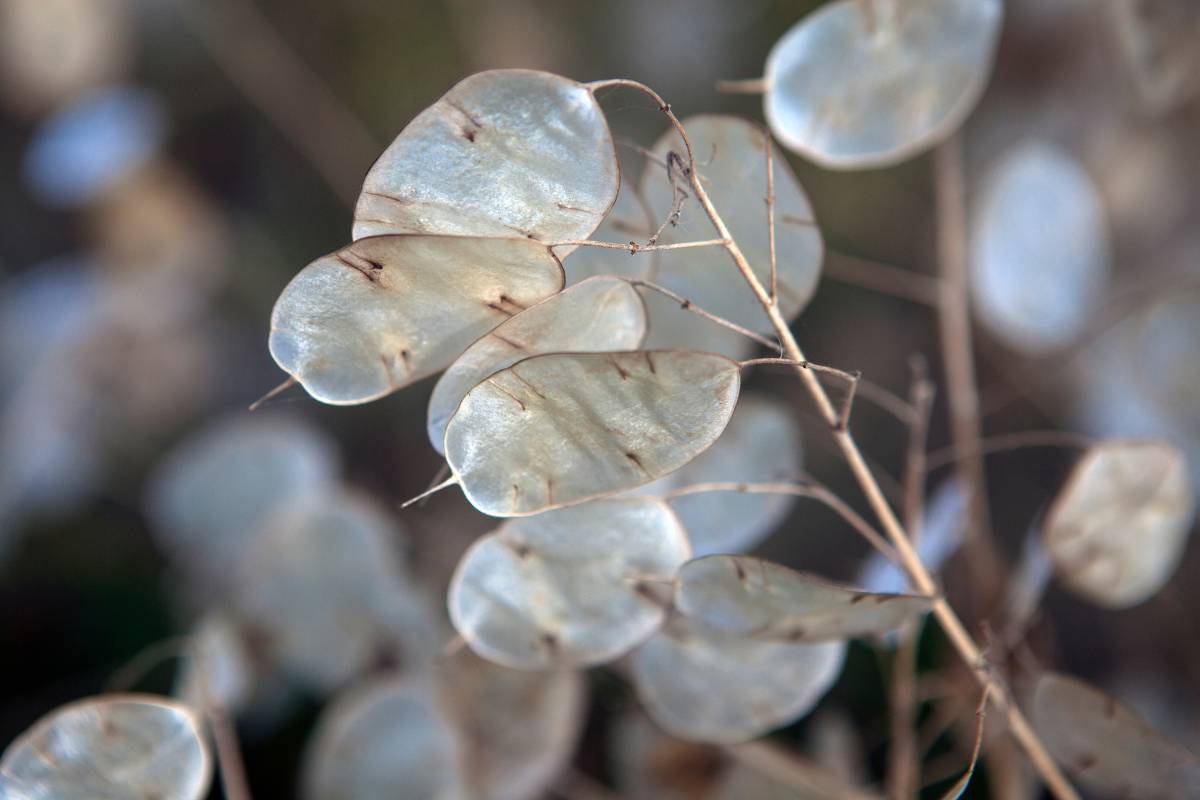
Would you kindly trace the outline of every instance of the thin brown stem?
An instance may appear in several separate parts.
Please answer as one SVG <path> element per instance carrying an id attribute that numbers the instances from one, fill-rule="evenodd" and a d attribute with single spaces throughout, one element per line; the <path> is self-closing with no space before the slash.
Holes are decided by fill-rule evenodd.
<path id="1" fill-rule="evenodd" d="M 898 554 L 874 528 L 835 493 L 814 480 L 796 483 L 778 482 L 707 482 L 689 485 L 668 492 L 665 497 L 669 499 L 698 493 L 717 492 L 734 492 L 752 494 L 786 494 L 814 499 L 826 505 L 850 525 L 873 547 L 894 564 L 901 564 Z"/>
<path id="2" fill-rule="evenodd" d="M 964 457 L 977 458 L 992 454 L 1033 447 L 1046 447 L 1084 450 L 1094 445 L 1094 440 L 1085 435 L 1066 431 L 1046 430 L 1038 430 L 996 435 L 979 441 L 975 449 L 966 453 Z M 953 447 L 947 447 L 929 453 L 927 459 L 927 472 L 955 462 L 964 455 Z"/>
<path id="3" fill-rule="evenodd" d="M 780 347 L 778 341 L 770 339 L 702 308 L 689 299 L 667 288 L 649 281 L 638 279 L 629 279 L 632 285 L 654 291 L 679 303 L 681 308 L 746 337 L 772 350 L 778 351 Z"/>
<path id="4" fill-rule="evenodd" d="M 900 629 L 898 642 L 893 660 L 889 694 L 891 735 L 888 751 L 888 795 L 896 800 L 907 800 L 916 796 L 919 770 L 919 756 L 915 735 L 918 705 L 916 697 L 916 662 L 920 623 L 909 623 Z M 904 512 L 905 524 L 915 544 L 924 517 L 924 492 L 926 480 L 925 456 L 934 389 L 927 377 L 927 367 L 923 358 L 915 355 L 910 362 L 912 374 L 909 402 L 914 411 L 909 433 L 904 476 Z"/>
<path id="5" fill-rule="evenodd" d="M 248 411 L 253 412 L 257 410 L 269 401 L 297 384 L 298 380 L 293 376 L 289 376 L 287 379 L 272 389 L 248 406 Z"/>
<path id="6" fill-rule="evenodd" d="M 919 273 L 838 251 L 827 250 L 827 256 L 822 267 L 822 276 L 840 282 L 854 285 L 933 308 L 937 307 L 941 291 L 939 280 Z"/>
<path id="7" fill-rule="evenodd" d="M 799 361 L 788 358 L 755 358 L 739 362 L 742 367 L 756 365 L 786 365 L 833 376 L 845 381 L 849 388 L 847 394 L 835 416 L 836 427 L 845 428 L 848 424 L 851 404 L 856 393 L 873 403 L 906 425 L 911 424 L 913 409 L 905 400 L 886 389 L 863 378 L 860 372 L 851 372 L 807 361 Z"/>
<path id="8" fill-rule="evenodd" d="M 224 0 L 217 2 L 176 4 L 216 63 L 236 86 L 312 165 L 318 174 L 343 201 L 352 206 L 357 202 L 362 174 L 379 152 L 380 145 L 358 118 L 344 105 L 315 72 L 302 61 L 250 0 Z"/>
<path id="9" fill-rule="evenodd" d="M 769 245 L 769 295 L 772 303 L 778 304 L 778 279 L 775 222 L 775 212 L 774 148 L 769 133 L 765 127 L 762 130 L 766 163 L 767 192 L 766 197 L 768 241 Z"/>
<path id="10" fill-rule="evenodd" d="M 609 249 L 622 250 L 634 254 L 645 252 L 724 246 L 725 241 L 717 239 L 667 244 L 642 244 L 632 241 L 625 243 L 590 240 L 566 241 L 553 243 L 546 246 L 552 248 L 570 246 L 578 247 L 582 246 Z"/>
<path id="11" fill-rule="evenodd" d="M 1002 566 L 993 546 L 983 458 L 976 455 L 981 437 L 981 418 L 972 343 L 972 332 L 969 310 L 965 214 L 965 191 L 960 138 L 953 135 L 934 152 L 938 263 L 941 290 L 937 307 L 952 443 L 957 453 L 955 461 L 959 478 L 971 495 L 964 545 L 969 583 L 984 609 L 991 607 L 1003 582 Z"/>
<path id="12" fill-rule="evenodd" d="M 732 80 L 718 80 L 715 85 L 715 90 L 722 93 L 739 94 L 761 94 L 765 93 L 768 87 L 768 83 L 765 77 L 761 78 Z"/>
<path id="13" fill-rule="evenodd" d="M 849 429 L 838 429 L 836 409 L 813 371 L 796 366 L 797 374 L 828 426 L 850 469 L 896 551 L 913 587 L 923 594 L 935 596 L 933 611 L 949 640 L 981 686 L 989 687 L 993 702 L 1006 715 L 1011 733 L 1018 741 L 1043 780 L 1059 800 L 1080 800 L 1078 795 L 1052 758 L 1020 710 L 1012 701 L 1007 689 L 996 679 L 983 654 L 943 595 L 913 547 L 902 524 L 889 504 Z M 787 322 L 768 294 L 713 204 L 696 172 L 693 146 L 686 130 L 666 102 L 648 86 L 632 80 L 617 79 L 596 83 L 591 86 L 623 86 L 643 92 L 655 101 L 683 142 L 687 155 L 686 170 L 693 190 L 720 239 L 727 240 L 726 250 L 773 325 L 788 357 L 797 362 L 807 361 Z"/>
<path id="14" fill-rule="evenodd" d="M 209 677 L 209 667 L 205 662 L 203 650 L 193 639 L 190 654 L 198 679 L 202 702 L 216 748 L 218 768 L 220 772 L 224 796 L 229 800 L 251 800 L 251 795 L 235 727 L 224 705 L 214 694 Z"/>

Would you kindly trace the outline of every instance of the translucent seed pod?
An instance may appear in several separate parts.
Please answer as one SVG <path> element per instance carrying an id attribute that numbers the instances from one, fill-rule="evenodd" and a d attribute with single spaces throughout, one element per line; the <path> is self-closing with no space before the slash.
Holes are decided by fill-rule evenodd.
<path id="1" fill-rule="evenodd" d="M 630 489 L 654 480 L 684 465 L 714 442 L 730 419 L 740 386 L 740 364 L 716 354 L 687 351 L 636 351 L 632 352 L 548 354 L 525 359 L 487 378 L 466 395 L 445 431 L 446 456 L 454 477 L 471 503 L 482 512 L 495 516 L 524 516 Z"/>
<path id="2" fill-rule="evenodd" d="M 663 502 L 649 498 L 610 498 L 512 520 L 476 542 L 462 558 L 450 584 L 448 599 L 451 620 L 461 636 L 481 656 L 515 668 L 585 667 L 614 660 L 646 639 L 663 623 L 670 601 L 670 583 L 690 553 L 687 537 L 675 514 Z"/>
<path id="3" fill-rule="evenodd" d="M 1166 441 L 1115 440 L 1092 447 L 1078 462 L 1047 515 L 1043 540 L 1058 577 L 1068 588 L 1095 603 L 1112 608 L 1123 608 L 1138 604 L 1155 594 L 1166 582 L 1177 567 L 1193 523 L 1196 507 L 1186 459 L 1178 449 Z"/>
<path id="4" fill-rule="evenodd" d="M 195 800 L 206 796 L 211 780 L 212 762 L 200 718 L 189 708 L 166 698 L 137 694 L 103 695 L 71 703 L 52 712 L 15 740 L 0 758 L 0 795 L 9 800 L 94 800 L 101 797 L 116 800 L 143 800 L 150 797 Z"/>
<path id="5" fill-rule="evenodd" d="M 472 342 L 499 323 L 560 291 L 564 278 L 561 265 L 550 249 L 529 239 L 410 235 L 373 237 L 360 240 L 307 266 L 284 288 L 272 312 L 269 346 L 273 359 L 317 400 L 342 406 L 375 400 L 448 366 Z"/>
<path id="6" fill-rule="evenodd" d="M 523 237 L 546 243 L 587 239 L 602 221 L 617 197 L 620 176 L 612 137 L 605 117 L 588 86 L 545 72 L 509 69 L 480 72 L 464 79 L 410 122 L 368 171 L 356 209 L 353 233 L 355 239 L 381 234 L 416 233 L 496 237 Z M 571 251 L 563 247 L 560 257 Z"/>
<path id="7" fill-rule="evenodd" d="M 765 114 L 772 131 L 784 146 L 822 166 L 837 169 L 860 169 L 893 165 L 929 149 L 953 133 L 976 105 L 988 80 L 1003 16 L 1000 0 L 838 0 L 820 7 L 801 20 L 777 42 L 766 60 Z"/>

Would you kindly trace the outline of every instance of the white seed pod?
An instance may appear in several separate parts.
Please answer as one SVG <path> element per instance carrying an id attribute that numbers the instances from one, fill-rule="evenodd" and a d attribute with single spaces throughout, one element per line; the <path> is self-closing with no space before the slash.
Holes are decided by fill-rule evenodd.
<path id="1" fill-rule="evenodd" d="M 765 131 L 744 119 L 726 115 L 699 115 L 684 120 L 698 162 L 695 166 L 707 194 L 762 283 L 769 288 L 770 252 L 765 200 L 767 196 L 766 146 L 774 147 Z M 777 276 L 780 311 L 789 320 L 808 304 L 816 288 L 825 247 L 810 202 L 784 157 L 774 155 Z M 760 333 L 772 331 L 769 319 L 722 246 L 659 251 L 654 280 L 711 312 Z M 666 227 L 660 240 L 664 244 L 713 239 L 717 236 L 699 201 L 687 193 L 676 225 Z M 656 213 L 666 215 L 671 208 L 676 193 L 660 167 L 651 164 L 642 176 L 642 192 Z M 654 152 L 665 164 L 671 152 L 683 149 L 675 130 L 666 131 L 655 145 Z M 651 324 L 652 347 L 696 347 L 694 341 L 659 341 L 655 325 Z"/>
<path id="2" fill-rule="evenodd" d="M 1148 599 L 1167 582 L 1179 562 L 1195 516 L 1195 501 L 1186 460 L 1178 449 L 1166 441 L 1116 440 L 1095 446 L 1078 462 L 1047 515 L 1043 542 L 1058 576 L 1069 589 L 1098 604 L 1114 608 L 1130 607 Z"/>
<path id="3" fill-rule="evenodd" d="M 1109 695 L 1073 678 L 1046 672 L 1038 679 L 1031 704 L 1033 726 L 1052 755 L 1078 782 L 1092 791 L 1116 798 L 1135 797 L 1141 800 L 1172 800 L 1193 796 L 1200 783 L 1200 759 L 1146 724 L 1141 717 Z"/>
<path id="4" fill-rule="evenodd" d="M 657 252 L 632 254 L 628 251 L 581 245 L 563 260 L 569 286 L 598 275 L 615 275 L 632 279 L 645 279 L 652 272 L 657 261 Z M 655 233 L 655 227 L 649 207 L 638 191 L 637 183 L 623 179 L 616 201 L 608 214 L 590 238 L 595 241 L 626 244 L 632 241 L 643 245 Z M 557 253 L 567 248 L 555 248 Z"/>
<path id="5" fill-rule="evenodd" d="M 808 14 L 776 43 L 766 61 L 765 115 L 774 135 L 788 148 L 826 168 L 857 169 L 886 166 L 906 160 L 935 145 L 953 133 L 976 105 L 988 80 L 1002 19 L 1002 4 L 996 0 L 836 0 Z"/>
<path id="6" fill-rule="evenodd" d="M 190 648 L 178 674 L 173 694 L 191 707 L 204 708 L 210 704 L 231 712 L 240 711 L 250 701 L 255 681 L 255 668 L 252 657 L 242 640 L 242 633 L 233 619 L 222 614 L 210 614 L 204 618 L 190 635 Z"/>
<path id="7" fill-rule="evenodd" d="M 974 308 L 981 322 L 1001 341 L 1026 355 L 1036 355 L 1068 343 L 1084 331 L 1104 293 L 1110 270 L 1111 257 L 1109 236 L 1102 200 L 1090 177 L 1068 153 L 1042 142 L 1029 142 L 1012 149 L 989 175 L 974 215 L 971 242 L 971 286 Z"/>
<path id="8" fill-rule="evenodd" d="M 219 587 L 225 587 L 248 542 L 274 510 L 333 485 L 339 467 L 335 446 L 322 433 L 291 418 L 266 416 L 230 418 L 194 434 L 172 450 L 151 477 L 146 499 L 147 511 L 158 542 L 198 584 L 213 582 Z"/>
<path id="9" fill-rule="evenodd" d="M 740 386 L 740 364 L 712 353 L 667 350 L 608 353 L 568 353 L 534 356 L 494 374 L 466 394 L 445 432 L 446 458 L 469 501 L 483 513 L 495 516 L 524 516 L 630 489 L 648 483 L 684 465 L 714 442 L 730 419 Z"/>
<path id="10" fill-rule="evenodd" d="M 371 681 L 339 695 L 322 713 L 305 752 L 302 781 L 304 800 L 392 800 L 401 789 L 403 796 L 431 800 L 466 800 L 461 771 L 462 750 L 457 730 L 447 721 L 430 688 L 409 678 L 393 677 Z"/>
<path id="11" fill-rule="evenodd" d="M 675 602 L 677 609 L 688 617 L 725 632 L 756 639 L 810 643 L 882 634 L 926 613 L 932 608 L 932 599 L 925 596 L 871 593 L 830 582 L 755 557 L 727 555 L 712 555 L 690 561 L 679 570 Z"/>
<path id="12" fill-rule="evenodd" d="M 604 499 L 509 521 L 474 544 L 459 562 L 448 591 L 449 613 L 455 628 L 478 655 L 514 668 L 584 667 L 608 662 L 629 651 L 661 626 L 670 603 L 670 583 L 690 553 L 686 535 L 676 515 L 660 500 L 632 497 Z"/>
<path id="13" fill-rule="evenodd" d="M 586 692 L 581 673 L 572 670 L 534 671 L 509 669 L 484 660 L 465 649 L 446 661 L 439 672 L 441 699 L 458 731 L 464 747 L 463 780 L 467 784 L 468 796 L 480 800 L 530 800 L 542 796 L 571 761 L 583 730 Z"/>
<path id="14" fill-rule="evenodd" d="M 329 492 L 296 501 L 272 516 L 251 543 L 239 565 L 235 607 L 243 623 L 261 634 L 268 659 L 294 678 L 320 690 L 334 689 L 367 665 L 383 647 L 393 644 L 389 625 L 395 601 L 407 591 L 400 557 L 393 546 L 399 528 L 376 505 L 348 492 Z"/>
<path id="15" fill-rule="evenodd" d="M 1151 113 L 1163 113 L 1194 96 L 1197 88 L 1195 76 L 1200 68 L 1200 9 L 1190 0 L 1116 0 L 1108 4 L 1108 11 L 1126 64 L 1143 103 Z"/>
<path id="16" fill-rule="evenodd" d="M 631 350 L 641 346 L 647 327 L 645 307 L 637 290 L 627 280 L 603 276 L 585 280 L 515 315 L 478 339 L 449 367 L 436 384 L 429 403 L 427 430 L 431 443 L 439 453 L 444 451 L 445 428 L 466 394 L 488 376 L 532 355 L 557 352 L 601 352 Z"/>
<path id="17" fill-rule="evenodd" d="M 56 709 L 15 740 L 0 758 L 0 795 L 7 800 L 142 800 L 153 797 L 175 800 L 197 800 L 207 795 L 212 771 L 211 758 L 199 717 L 190 708 L 163 697 L 137 694 L 111 694 L 81 700 Z"/>
<path id="18" fill-rule="evenodd" d="M 637 692 L 651 717 L 669 732 L 685 739 L 723 744 L 730 744 L 752 739 L 791 722 L 809 712 L 834 683 L 840 671 L 846 647 L 844 640 L 817 644 L 800 644 L 758 639 L 726 633 L 680 615 L 633 653 L 632 666 Z"/>
<path id="19" fill-rule="evenodd" d="M 380 157 L 367 174 L 355 212 L 353 238 L 392 233 L 423 233 L 499 237 L 521 236 L 547 243 L 587 239 L 615 202 L 619 185 L 619 171 L 612 136 L 602 111 L 588 86 L 550 73 L 525 70 L 495 70 L 470 75 L 412 120 Z"/>
<path id="20" fill-rule="evenodd" d="M 710 448 L 679 470 L 656 482 L 638 490 L 639 494 L 664 495 L 675 489 L 711 482 L 788 482 L 796 480 L 801 471 L 802 449 L 799 426 L 794 414 L 777 403 L 761 397 L 744 395 L 740 399 L 727 428 Z M 780 494 L 727 492 L 721 491 L 684 495 L 670 499 L 671 507 L 679 514 L 697 557 L 710 554 L 743 552 L 755 546 L 785 518 L 795 503 L 796 496 Z"/>
<path id="21" fill-rule="evenodd" d="M 273 359 L 317 400 L 343 406 L 377 399 L 448 366 L 472 341 L 508 318 L 560 291 L 565 277 L 560 262 L 548 248 L 529 239 L 414 236 L 373 236 L 353 243 L 308 265 L 285 288 L 273 308 L 269 344 Z"/>

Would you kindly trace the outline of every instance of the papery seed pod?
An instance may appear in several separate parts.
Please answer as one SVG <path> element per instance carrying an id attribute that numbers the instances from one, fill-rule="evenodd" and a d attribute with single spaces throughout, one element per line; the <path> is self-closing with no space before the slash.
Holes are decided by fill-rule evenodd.
<path id="1" fill-rule="evenodd" d="M 1002 17 L 1000 0 L 836 0 L 808 14 L 778 41 L 767 58 L 765 112 L 771 130 L 784 146 L 827 168 L 856 169 L 887 166 L 906 160 L 935 145 L 954 132 L 975 106 L 989 78 Z"/>

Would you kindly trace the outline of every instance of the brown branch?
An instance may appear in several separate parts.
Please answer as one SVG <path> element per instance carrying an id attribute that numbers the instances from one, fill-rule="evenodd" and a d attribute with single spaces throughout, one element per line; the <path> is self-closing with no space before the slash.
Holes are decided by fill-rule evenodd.
<path id="1" fill-rule="evenodd" d="M 808 480 L 796 483 L 776 482 L 706 482 L 689 485 L 667 492 L 663 497 L 671 499 L 692 494 L 723 491 L 753 494 L 784 494 L 810 498 L 823 503 L 849 524 L 872 546 L 894 564 L 900 565 L 901 561 L 896 552 L 872 526 L 831 490 L 815 481 Z"/>
<path id="2" fill-rule="evenodd" d="M 797 374 L 824 418 L 847 463 L 898 555 L 911 583 L 918 592 L 935 597 L 933 611 L 948 639 L 982 687 L 989 687 L 992 700 L 1006 715 L 1011 733 L 1018 741 L 1043 780 L 1059 800 L 1079 800 L 1079 796 L 1052 758 L 1004 686 L 997 681 L 982 652 L 938 588 L 935 581 L 914 549 L 903 526 L 889 504 L 849 430 L 837 428 L 837 411 L 814 372 L 797 366 Z M 726 250 L 776 329 L 787 356 L 796 362 L 808 362 L 786 320 L 776 307 L 710 199 L 694 168 L 694 150 L 689 136 L 670 106 L 650 87 L 627 78 L 592 83 L 591 87 L 622 86 L 642 92 L 655 101 L 683 142 L 687 156 L 687 169 L 693 190 L 719 238 L 727 240 Z"/>
<path id="3" fill-rule="evenodd" d="M 175 4 L 217 64 L 242 94 L 283 134 L 343 201 L 353 207 L 359 195 L 362 174 L 382 148 L 360 120 L 342 103 L 315 72 L 303 62 L 250 0 L 209 1 L 204 3 L 184 2 Z"/>
<path id="4" fill-rule="evenodd" d="M 822 268 L 822 276 L 833 280 L 878 292 L 933 308 L 938 307 L 940 292 L 940 281 L 927 275 L 841 252 L 829 250 Z"/>
<path id="5" fill-rule="evenodd" d="M 980 440 L 975 449 L 963 454 L 953 447 L 944 448 L 931 452 L 927 458 L 927 472 L 956 462 L 961 457 L 976 458 L 996 453 L 1032 447 L 1046 447 L 1084 450 L 1094 445 L 1094 440 L 1082 434 L 1064 431 L 1046 430 L 1038 430 L 1002 434 Z"/>
<path id="6" fill-rule="evenodd" d="M 780 347 L 778 342 L 767 338 L 731 321 L 704 309 L 689 299 L 667 288 L 652 282 L 640 279 L 629 279 L 629 283 L 634 286 L 648 289 L 667 297 L 679 303 L 681 308 L 746 337 L 770 349 L 778 351 Z"/>
<path id="7" fill-rule="evenodd" d="M 972 343 L 972 331 L 969 312 L 965 214 L 965 190 L 960 139 L 953 136 L 934 151 L 934 176 L 936 201 L 938 265 L 941 282 L 937 311 L 952 442 L 955 449 L 958 476 L 971 495 L 964 545 L 968 581 L 983 611 L 991 607 L 1003 582 L 1005 569 L 995 549 L 991 531 L 984 460 L 975 454 L 982 436 L 980 410 Z"/>

